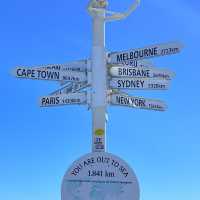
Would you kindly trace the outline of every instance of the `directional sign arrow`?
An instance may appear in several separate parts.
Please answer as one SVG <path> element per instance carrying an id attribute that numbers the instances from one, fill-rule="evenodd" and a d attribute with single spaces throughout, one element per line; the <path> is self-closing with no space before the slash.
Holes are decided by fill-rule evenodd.
<path id="1" fill-rule="evenodd" d="M 77 82 L 78 83 L 71 82 L 69 83 L 65 86 L 51 93 L 50 95 L 56 95 L 65 94 L 77 92 L 89 86 L 87 82 L 87 81 L 83 82 L 79 82 L 81 83 Z"/>
<path id="2" fill-rule="evenodd" d="M 119 67 L 115 66 L 110 69 L 110 75 L 114 77 L 122 77 L 145 78 L 153 78 L 164 79 L 168 79 L 168 80 L 172 79 L 173 76 L 174 78 L 174 73 L 173 73 L 169 71 L 164 69 L 152 68 L 142 67 L 144 68 L 123 67 L 125 66 Z"/>
<path id="3" fill-rule="evenodd" d="M 126 89 L 143 90 L 164 90 L 168 89 L 169 85 L 169 81 L 167 80 L 155 79 L 147 78 L 149 79 L 143 78 L 112 78 L 110 82 L 110 87 L 116 89 L 114 88 L 122 89 Z"/>
<path id="4" fill-rule="evenodd" d="M 77 105 L 86 104 L 87 102 L 87 96 L 86 92 L 82 92 L 80 93 L 76 93 L 64 94 L 58 95 L 44 96 L 40 98 L 39 103 L 40 101 L 40 106 L 43 107 L 61 106 L 64 105 Z"/>
<path id="5" fill-rule="evenodd" d="M 153 63 L 151 61 L 147 60 L 127 60 L 120 63 L 121 66 L 134 67 L 134 68 L 139 67 L 137 68 L 144 67 L 154 67 Z M 118 63 L 114 64 L 115 65 Z"/>
<path id="6" fill-rule="evenodd" d="M 37 66 L 35 66 L 35 68 L 42 69 L 59 70 L 60 71 L 86 71 L 87 69 L 87 64 L 88 60 L 80 60 L 76 61 L 70 62 L 63 64 L 52 64 Z"/>
<path id="7" fill-rule="evenodd" d="M 73 83 L 71 82 L 66 82 L 68 83 L 64 86 L 50 93 L 50 95 L 58 95 L 72 93 Z"/>
<path id="8" fill-rule="evenodd" d="M 87 80 L 85 72 L 69 71 L 62 71 L 50 69 L 43 69 L 31 68 L 17 67 L 13 72 L 14 75 L 18 78 L 22 78 L 40 80 L 59 81 L 63 81 L 63 80 L 67 81 L 76 82 L 82 82 Z"/>
<path id="9" fill-rule="evenodd" d="M 155 45 L 144 47 L 145 48 L 132 49 L 125 51 L 118 52 L 114 52 L 109 54 L 109 62 L 114 64 L 127 62 L 129 61 L 145 59 L 150 58 L 161 56 L 170 55 L 175 54 L 180 52 L 183 47 L 183 46 L 181 43 L 177 42 L 171 42 L 173 43 L 168 43 Z"/>
<path id="10" fill-rule="evenodd" d="M 112 94 L 110 99 L 110 103 L 113 105 L 126 106 L 134 108 L 137 108 L 150 110 L 161 111 L 165 111 L 167 107 L 165 103 L 159 100 L 149 99 L 144 98 L 140 97 L 132 97 L 127 95 L 119 94 Z"/>

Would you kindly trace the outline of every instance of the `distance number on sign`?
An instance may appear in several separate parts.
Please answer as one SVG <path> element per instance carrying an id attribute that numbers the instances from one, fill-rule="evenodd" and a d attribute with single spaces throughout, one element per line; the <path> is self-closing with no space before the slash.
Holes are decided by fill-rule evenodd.
<path id="1" fill-rule="evenodd" d="M 110 178 L 115 177 L 115 173 L 114 172 L 102 171 L 93 170 L 89 170 L 88 172 L 88 176 L 94 177 L 98 176 L 99 177 L 112 177 Z"/>

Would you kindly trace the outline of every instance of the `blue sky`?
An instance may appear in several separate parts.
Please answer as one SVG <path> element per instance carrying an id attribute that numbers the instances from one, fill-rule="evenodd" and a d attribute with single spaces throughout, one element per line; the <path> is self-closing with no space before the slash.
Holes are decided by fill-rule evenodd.
<path id="1" fill-rule="evenodd" d="M 59 200 L 61 180 L 66 170 L 74 160 L 91 151 L 91 114 L 86 107 L 69 106 L 54 108 L 38 108 L 38 98 L 49 93 L 58 88 L 58 84 L 44 81 L 18 80 L 10 75 L 11 69 L 18 65 L 34 66 L 40 64 L 61 63 L 90 57 L 91 47 L 91 19 L 86 11 L 87 0 L 82 1 L 20 0 L 8 0 L 1 3 L 0 22 L 0 63 L 1 67 L 0 86 L 1 95 L 0 102 L 0 193 L 1 199 L 8 200 L 14 199 L 19 200 Z M 141 4 L 137 11 L 126 20 L 106 24 L 106 47 L 108 51 L 115 51 L 146 46 L 152 44 L 178 40 L 184 44 L 185 48 L 180 54 L 161 58 L 152 59 L 153 63 L 158 67 L 168 68 L 176 73 L 176 78 L 172 81 L 170 89 L 164 92 L 149 91 L 143 92 L 129 92 L 132 94 L 164 100 L 169 107 L 167 111 L 163 113 L 116 107 L 108 107 L 109 119 L 107 134 L 107 146 L 108 152 L 118 155 L 128 162 L 135 171 L 139 179 L 141 190 L 141 200 L 178 200 L 197 200 L 200 196 L 200 105 L 199 63 L 200 29 L 199 25 L 200 17 L 200 3 L 196 0 L 172 0 L 164 1 L 156 0 L 152 1 L 141 0 Z M 110 0 L 110 10 L 123 11 L 133 1 L 129 0 Z"/>

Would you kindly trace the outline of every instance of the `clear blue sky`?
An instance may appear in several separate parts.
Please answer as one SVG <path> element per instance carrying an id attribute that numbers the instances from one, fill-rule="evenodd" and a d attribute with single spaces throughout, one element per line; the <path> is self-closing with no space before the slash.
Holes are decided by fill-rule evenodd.
<path id="1" fill-rule="evenodd" d="M 73 161 L 91 150 L 91 115 L 85 107 L 71 106 L 39 109 L 38 102 L 39 97 L 48 94 L 58 88 L 58 84 L 49 82 L 25 80 L 18 80 L 10 75 L 11 69 L 18 65 L 33 65 L 53 63 L 64 63 L 68 61 L 86 58 L 90 57 L 91 47 L 91 20 L 86 11 L 87 0 L 72 1 L 66 0 L 55 1 L 47 0 L 40 1 L 36 0 L 9 0 L 1 2 L 0 23 L 0 64 L 1 68 L 0 85 L 1 96 L 0 101 L 0 200 L 59 200 L 61 180 L 66 170 Z M 141 5 L 137 11 L 126 20 L 107 24 L 106 36 L 106 46 L 108 51 L 114 51 L 171 41 L 180 41 L 186 46 L 181 54 L 154 59 L 155 66 L 168 68 L 176 73 L 176 78 L 172 81 L 170 90 L 164 92 L 148 91 L 135 93 L 135 95 L 164 100 L 168 105 L 169 109 L 163 113 L 114 107 L 109 108 L 109 120 L 107 136 L 108 151 L 121 157 L 128 162 L 135 171 L 139 179 L 141 190 L 141 200 L 198 200 L 200 196 L 200 86 L 199 79 L 200 69 L 199 65 L 200 27 L 200 3 L 196 0 L 170 0 L 166 1 L 156 0 L 141 0 Z M 123 11 L 132 1 L 130 0 L 110 0 L 110 10 Z"/>

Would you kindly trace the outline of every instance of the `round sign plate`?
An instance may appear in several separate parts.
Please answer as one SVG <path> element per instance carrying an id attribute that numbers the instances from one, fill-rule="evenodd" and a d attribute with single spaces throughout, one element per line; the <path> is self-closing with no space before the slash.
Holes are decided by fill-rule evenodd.
<path id="1" fill-rule="evenodd" d="M 62 185 L 61 196 L 61 200 L 116 200 L 139 200 L 139 185 L 135 174 L 131 168 L 122 160 L 118 157 L 109 153 L 90 153 L 80 158 L 79 160 L 75 161 L 66 173 L 63 179 Z"/>

